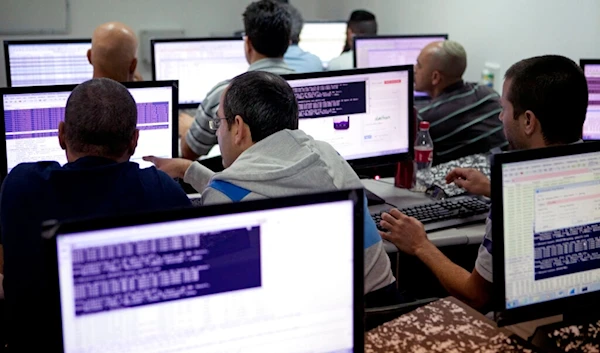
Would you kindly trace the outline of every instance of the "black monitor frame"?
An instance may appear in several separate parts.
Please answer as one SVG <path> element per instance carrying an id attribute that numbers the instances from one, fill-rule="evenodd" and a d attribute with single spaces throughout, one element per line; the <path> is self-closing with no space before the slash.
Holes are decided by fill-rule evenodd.
<path id="1" fill-rule="evenodd" d="M 0 137 L 5 142 L 0 144 L 0 180 L 4 180 L 8 173 L 7 160 L 6 132 L 5 121 L 4 95 L 27 94 L 65 92 L 71 92 L 78 85 L 52 85 L 50 86 L 34 86 L 20 87 L 0 88 L 0 128 Z M 178 81 L 140 81 L 138 82 L 128 82 L 122 83 L 126 88 L 130 89 L 135 88 L 172 87 L 172 102 L 173 100 L 171 115 L 172 113 L 172 157 L 177 158 L 179 154 L 179 145 L 178 141 L 179 137 L 178 100 Z"/>
<path id="2" fill-rule="evenodd" d="M 21 45 L 50 44 L 77 44 L 88 43 L 91 45 L 91 38 L 83 39 L 69 39 L 47 40 L 7 40 L 3 41 L 4 52 L 5 66 L 6 77 L 7 83 L 7 87 L 12 87 L 11 73 L 9 51 L 9 46 L 16 45 Z"/>
<path id="3" fill-rule="evenodd" d="M 151 57 L 152 75 L 152 79 L 156 81 L 156 75 L 155 44 L 160 43 L 171 43 L 176 42 L 180 43 L 191 42 L 203 42 L 226 41 L 239 41 L 244 39 L 239 36 L 232 36 L 230 37 L 208 37 L 186 38 L 178 38 L 156 39 L 152 39 L 150 42 Z M 182 104 L 178 102 L 179 106 L 179 109 L 196 109 L 201 103 L 200 101 L 197 103 L 188 103 Z M 201 97 L 200 100 L 206 98 L 205 97 Z M 233 77 L 229 78 L 233 80 Z"/>
<path id="4" fill-rule="evenodd" d="M 408 72 L 408 91 L 409 93 L 407 111 L 408 123 L 408 138 L 409 144 L 407 152 L 383 156 L 366 158 L 351 160 L 347 160 L 354 170 L 392 164 L 404 160 L 411 160 L 413 155 L 415 132 L 414 106 L 413 89 L 413 65 L 406 65 L 404 66 L 395 66 L 375 68 L 355 69 L 348 70 L 330 71 L 295 74 L 281 75 L 286 80 L 296 80 L 326 78 L 359 75 L 364 75 L 380 73 L 404 71 Z"/>
<path id="5" fill-rule="evenodd" d="M 364 255 L 363 245 L 364 217 L 364 190 L 356 189 L 270 199 L 206 206 L 195 208 L 185 208 L 159 212 L 139 213 L 114 217 L 90 219 L 64 223 L 46 222 L 43 227 L 42 240 L 50 286 L 48 294 L 52 307 L 53 336 L 58 338 L 52 345 L 63 347 L 63 339 L 57 249 L 57 235 L 61 234 L 66 236 L 73 233 L 140 225 L 155 224 L 190 219 L 291 207 L 340 201 L 351 200 L 354 205 L 354 228 L 355 232 L 353 242 L 354 281 L 353 299 L 354 305 L 353 322 L 354 350 L 360 350 L 364 345 Z"/>
<path id="6" fill-rule="evenodd" d="M 600 142 L 590 142 L 564 146 L 518 151 L 492 155 L 491 169 L 492 195 L 492 203 L 491 212 L 493 216 L 492 230 L 493 234 L 493 292 L 492 303 L 495 314 L 495 320 L 499 326 L 504 326 L 551 316 L 561 314 L 579 315 L 583 316 L 594 313 L 590 308 L 596 308 L 600 298 L 600 291 L 564 297 L 552 300 L 515 308 L 507 309 L 505 304 L 506 292 L 504 259 L 505 255 L 504 240 L 503 183 L 502 166 L 506 163 L 524 162 L 557 157 L 597 152 L 600 151 Z"/>

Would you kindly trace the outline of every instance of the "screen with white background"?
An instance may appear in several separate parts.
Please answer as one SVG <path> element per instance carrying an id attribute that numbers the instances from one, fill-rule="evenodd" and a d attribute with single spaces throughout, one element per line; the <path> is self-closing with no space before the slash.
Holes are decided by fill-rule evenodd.
<path id="1" fill-rule="evenodd" d="M 87 52 L 91 47 L 91 41 L 86 43 L 57 43 L 35 44 L 9 44 L 8 48 L 9 62 L 11 73 L 11 87 L 28 86 L 71 84 L 79 84 L 92 78 L 93 74 L 93 67 L 88 61 L 87 56 Z"/>
<path id="2" fill-rule="evenodd" d="M 7 161 L 8 171 L 20 163 L 44 161 L 56 161 L 62 165 L 67 163 L 65 152 L 60 147 L 58 140 L 58 125 L 60 121 L 64 121 L 66 103 L 71 92 L 8 94 L 3 95 Z M 130 88 L 129 90 L 137 104 L 139 137 L 138 145 L 131 161 L 138 163 L 141 168 L 151 167 L 152 163 L 143 161 L 142 156 L 153 155 L 168 158 L 172 157 L 173 122 L 172 109 L 172 87 L 150 87 L 148 88 Z"/>
<path id="3" fill-rule="evenodd" d="M 225 40 L 154 42 L 154 66 L 156 80 L 179 80 L 179 104 L 200 104 L 213 87 L 223 81 L 231 79 L 247 71 L 249 65 L 245 57 L 244 42 L 242 38 L 233 40 Z"/>
<path id="4" fill-rule="evenodd" d="M 586 118 L 583 129 L 583 139 L 588 140 L 600 140 L 600 64 L 586 64 L 584 68 L 584 73 L 588 83 L 589 100 Z"/>
<path id="5" fill-rule="evenodd" d="M 57 236 L 57 248 L 64 348 L 65 353 L 100 352 L 138 352 L 151 353 L 174 352 L 259 352 L 263 353 L 298 352 L 353 352 L 354 283 L 353 244 L 354 240 L 353 205 L 350 200 L 326 203 L 284 208 L 62 235 Z"/>
<path id="6" fill-rule="evenodd" d="M 600 290 L 600 213 L 600 152 L 543 159 L 525 162 L 507 163 L 502 166 L 505 268 L 506 309 L 510 309 Z"/>
<path id="7" fill-rule="evenodd" d="M 384 73 L 358 74 L 322 78 L 287 80 L 295 93 L 299 106 L 299 128 L 315 139 L 327 142 L 332 145 L 341 156 L 349 160 L 383 156 L 409 152 L 409 75 L 407 71 L 393 71 Z"/>
<path id="8" fill-rule="evenodd" d="M 341 55 L 346 42 L 347 30 L 347 24 L 344 22 L 305 22 L 300 35 L 299 47 L 304 50 L 313 54 L 320 58 L 324 66 L 327 67 L 329 61 Z"/>

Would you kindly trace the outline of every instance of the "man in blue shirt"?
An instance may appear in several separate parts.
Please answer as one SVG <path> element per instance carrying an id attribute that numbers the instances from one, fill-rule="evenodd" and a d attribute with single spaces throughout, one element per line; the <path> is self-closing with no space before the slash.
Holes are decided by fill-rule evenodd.
<path id="1" fill-rule="evenodd" d="M 129 161 L 137 146 L 139 132 L 136 128 L 137 122 L 137 107 L 133 98 L 124 86 L 110 79 L 102 78 L 88 81 L 74 88 L 67 102 L 64 121 L 58 125 L 58 142 L 66 152 L 68 163 L 61 167 L 57 162 L 24 163 L 15 167 L 4 181 L 0 195 L 0 220 L 1 238 L 4 249 L 4 288 L 8 312 L 9 342 L 12 351 L 41 351 L 37 345 L 44 346 L 54 339 L 47 336 L 53 309 L 58 303 L 48 303 L 47 276 L 43 267 L 44 257 L 41 241 L 41 224 L 47 220 L 67 220 L 191 206 L 190 201 L 178 184 L 164 173 L 154 168 L 140 169 L 138 164 Z"/>
<path id="2" fill-rule="evenodd" d="M 301 13 L 294 7 L 289 4 L 285 6 L 290 14 L 291 20 L 291 37 L 290 35 L 291 44 L 288 48 L 284 56 L 284 60 L 290 68 L 294 69 L 296 73 L 302 73 L 323 71 L 323 65 L 319 57 L 303 50 L 299 47 L 300 36 L 304 23 Z"/>

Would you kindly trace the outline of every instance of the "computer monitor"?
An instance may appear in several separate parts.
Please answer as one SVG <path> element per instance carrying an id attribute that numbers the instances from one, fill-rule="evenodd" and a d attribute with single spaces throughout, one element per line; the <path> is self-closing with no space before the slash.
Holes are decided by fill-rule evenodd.
<path id="1" fill-rule="evenodd" d="M 359 68 L 382 67 L 400 65 L 415 65 L 418 57 L 422 49 L 431 42 L 442 41 L 449 39 L 447 34 L 430 34 L 426 35 L 406 35 L 384 36 L 360 36 L 354 37 L 354 67 Z M 427 95 L 422 92 L 415 92 L 415 97 L 426 97 Z"/>
<path id="2" fill-rule="evenodd" d="M 600 140 L 600 59 L 580 59 L 580 65 L 583 70 L 588 83 L 589 98 L 587 114 L 583 130 L 583 140 Z"/>
<path id="3" fill-rule="evenodd" d="M 111 219 L 65 224 L 47 234 L 48 267 L 56 272 L 49 281 L 58 285 L 52 296 L 57 301 L 56 312 L 63 323 L 57 323 L 65 352 L 207 352 L 286 352 L 293 351 L 320 352 L 351 352 L 362 350 L 364 333 L 362 324 L 363 278 L 363 191 L 352 190 L 271 200 L 253 201 Z"/>
<path id="4" fill-rule="evenodd" d="M 73 84 L 79 84 L 93 77 L 93 67 L 88 61 L 87 52 L 91 47 L 91 39 L 70 39 L 68 40 L 38 40 L 4 41 L 4 47 L 7 87 Z"/>
<path id="5" fill-rule="evenodd" d="M 0 177 L 4 178 L 18 163 L 45 161 L 58 161 L 61 165 L 67 162 L 65 153 L 58 144 L 58 123 L 64 120 L 65 109 L 68 98 L 75 85 L 43 86 L 11 88 L 0 89 L 0 115 L 4 143 L 0 144 Z M 177 157 L 178 119 L 177 108 L 177 81 L 154 81 L 124 83 L 137 103 L 139 138 L 135 153 L 131 159 L 142 167 L 148 167 L 153 164 L 142 160 L 143 156 L 152 155 L 170 158 Z"/>
<path id="6" fill-rule="evenodd" d="M 300 35 L 299 47 L 305 51 L 312 53 L 320 58 L 325 68 L 327 68 L 329 61 L 339 56 L 342 52 L 346 43 L 347 33 L 347 23 L 344 21 L 314 21 L 310 22 L 305 22 Z"/>
<path id="7" fill-rule="evenodd" d="M 492 189 L 493 243 L 484 244 L 493 255 L 493 285 L 495 317 L 500 325 L 507 325 L 559 314 L 572 315 L 600 314 L 597 304 L 600 298 L 600 143 L 593 142 L 572 145 L 499 154 L 492 156 Z"/>
<path id="8" fill-rule="evenodd" d="M 299 106 L 299 128 L 315 139 L 328 142 L 354 167 L 358 167 L 391 164 L 411 156 L 413 143 L 413 65 L 380 68 L 360 69 L 289 75 L 283 76 L 294 90 Z"/>
<path id="9" fill-rule="evenodd" d="M 151 44 L 152 60 L 152 72 L 154 80 L 179 80 L 179 102 L 180 108 L 196 108 L 207 95 L 214 86 L 223 81 L 231 79 L 247 70 L 249 65 L 245 56 L 244 43 L 242 37 L 230 37 L 226 38 L 196 38 L 152 40 Z"/>

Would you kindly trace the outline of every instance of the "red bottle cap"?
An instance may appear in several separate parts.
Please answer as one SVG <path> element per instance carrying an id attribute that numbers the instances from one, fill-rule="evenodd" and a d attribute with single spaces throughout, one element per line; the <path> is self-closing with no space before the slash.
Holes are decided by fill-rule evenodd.
<path id="1" fill-rule="evenodd" d="M 428 130 L 430 127 L 430 123 L 427 121 L 421 121 L 419 124 L 419 128 L 424 130 Z"/>

